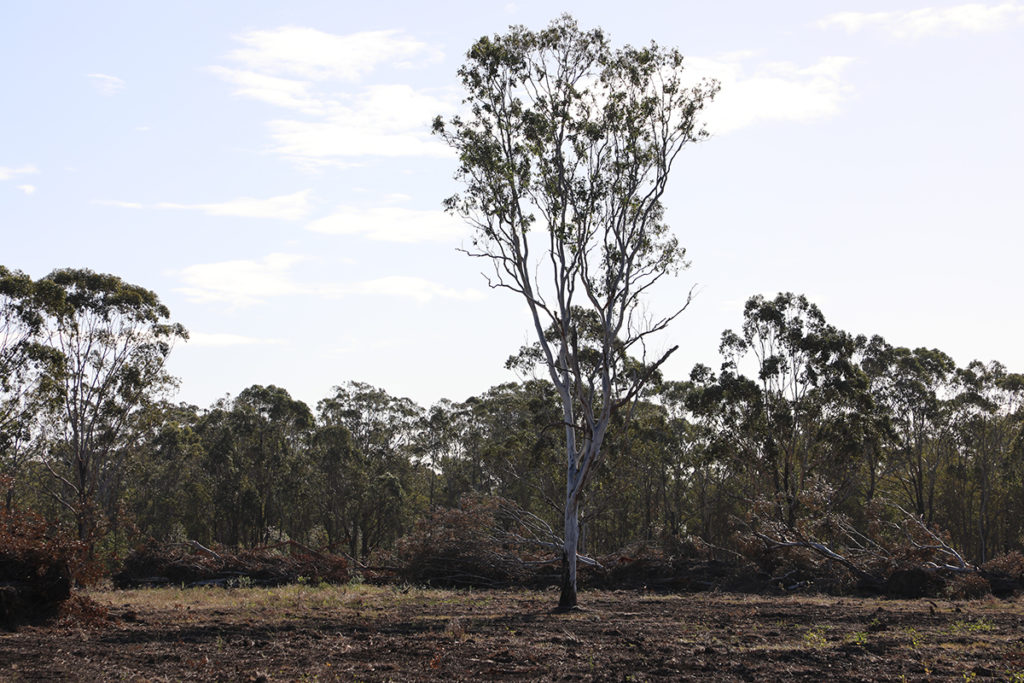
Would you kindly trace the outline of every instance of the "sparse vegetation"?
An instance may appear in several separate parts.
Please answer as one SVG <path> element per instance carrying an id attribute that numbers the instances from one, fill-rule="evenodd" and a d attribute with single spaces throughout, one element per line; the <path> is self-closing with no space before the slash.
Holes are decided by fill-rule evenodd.
<path id="1" fill-rule="evenodd" d="M 296 584 L 271 588 L 162 587 L 133 590 L 92 590 L 87 595 L 110 614 L 108 620 L 27 629 L 0 637 L 0 679 L 17 678 L 19 671 L 32 671 L 35 678 L 171 678 L 176 680 L 245 679 L 265 675 L 268 680 L 366 680 L 475 679 L 550 680 L 577 677 L 620 680 L 626 672 L 641 680 L 666 679 L 746 680 L 819 678 L 823 670 L 833 679 L 873 679 L 1022 680 L 1018 625 L 1024 612 L 1017 601 L 941 603 L 935 613 L 928 601 L 701 593 L 695 595 L 655 594 L 632 591 L 585 591 L 586 609 L 565 615 L 551 613 L 553 591 L 440 589 L 350 584 L 316 586 Z M 549 666 L 554 657 L 565 663 L 557 672 Z"/>

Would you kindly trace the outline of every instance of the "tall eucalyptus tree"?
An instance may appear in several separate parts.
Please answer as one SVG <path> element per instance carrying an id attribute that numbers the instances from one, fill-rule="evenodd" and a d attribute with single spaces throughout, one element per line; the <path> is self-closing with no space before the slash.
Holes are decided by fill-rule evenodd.
<path id="1" fill-rule="evenodd" d="M 566 443 L 562 609 L 575 606 L 580 497 L 602 455 L 602 444 L 614 414 L 634 403 L 644 385 L 675 348 L 635 366 L 620 362 L 627 351 L 638 355 L 652 335 L 665 329 L 686 306 L 657 318 L 644 307 L 645 293 L 662 278 L 685 267 L 685 252 L 665 221 L 662 199 L 671 169 L 683 147 L 706 136 L 697 116 L 717 91 L 716 83 L 685 84 L 682 54 L 656 45 L 613 49 L 602 30 L 583 31 L 567 14 L 539 32 L 513 26 L 507 34 L 481 38 L 471 47 L 459 74 L 465 93 L 466 112 L 447 121 L 437 117 L 433 130 L 459 154 L 458 177 L 465 189 L 446 201 L 446 207 L 476 228 L 468 254 L 491 262 L 490 286 L 510 290 L 525 299 L 547 371 L 560 397 Z M 593 348 L 583 349 L 581 327 L 588 318 L 599 331 Z M 589 353 L 596 362 L 587 366 L 582 360 Z"/>

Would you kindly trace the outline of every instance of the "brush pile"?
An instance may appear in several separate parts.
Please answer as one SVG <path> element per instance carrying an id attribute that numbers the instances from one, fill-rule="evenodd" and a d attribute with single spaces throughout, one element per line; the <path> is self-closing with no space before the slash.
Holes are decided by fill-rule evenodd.
<path id="1" fill-rule="evenodd" d="M 49 525 L 41 518 L 30 513 L 0 509 L 0 628 L 13 629 L 21 623 L 35 623 L 55 615 L 70 596 L 74 569 L 80 566 L 85 546 L 71 539 L 69 535 Z"/>
<path id="2" fill-rule="evenodd" d="M 111 578 L 118 588 L 165 585 L 182 585 L 189 587 L 212 585 L 227 587 L 271 586 L 304 581 L 312 583 L 345 583 L 351 578 L 345 557 L 315 551 L 291 540 L 271 546 L 236 551 L 207 549 L 197 543 L 151 544 L 138 548 L 125 558 L 121 570 Z"/>
<path id="3" fill-rule="evenodd" d="M 493 588 L 517 585 L 530 585 L 534 566 L 524 555 L 522 548 L 498 538 L 495 532 L 497 511 L 499 499 L 466 498 L 459 509 L 438 509 L 417 524 L 413 532 L 398 540 L 391 556 L 385 558 L 394 568 L 390 577 L 381 576 L 384 580 L 393 579 L 413 584 L 443 587 L 470 587 Z"/>

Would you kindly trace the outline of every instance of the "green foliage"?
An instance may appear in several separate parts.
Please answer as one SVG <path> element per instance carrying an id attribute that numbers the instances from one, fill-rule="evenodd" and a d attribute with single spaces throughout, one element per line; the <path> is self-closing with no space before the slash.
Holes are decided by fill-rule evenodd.
<path id="1" fill-rule="evenodd" d="M 284 540 L 339 550 L 360 561 L 394 544 L 432 514 L 436 522 L 468 495 L 501 498 L 541 525 L 556 529 L 564 518 L 566 414 L 564 396 L 553 381 L 533 379 L 499 385 L 461 402 L 441 401 L 428 410 L 379 388 L 353 382 L 341 384 L 312 411 L 281 387 L 254 385 L 207 408 L 169 403 L 161 394 L 174 385 L 163 366 L 174 341 L 184 336 L 153 292 L 87 270 L 59 270 L 38 281 L 0 266 L 0 484 L 6 509 L 29 505 L 50 519 L 74 523 L 77 536 L 102 557 L 122 556 L 143 539 L 255 547 Z M 1024 577 L 1024 377 L 995 362 L 958 366 L 938 349 L 895 347 L 880 337 L 857 337 L 836 328 L 805 297 L 787 293 L 748 300 L 738 330 L 723 333 L 720 369 L 698 364 L 685 381 L 673 381 L 636 359 L 618 337 L 609 348 L 613 385 L 602 385 L 602 317 L 587 309 L 571 309 L 576 323 L 566 355 L 595 399 L 644 377 L 647 383 L 622 412 L 609 414 L 600 460 L 578 498 L 584 553 L 603 554 L 639 541 L 674 547 L 696 536 L 714 553 L 739 553 L 783 567 L 753 532 L 821 542 L 853 559 L 891 567 L 949 560 L 928 547 L 945 543 L 985 569 L 947 583 L 946 596 L 962 598 L 1011 589 Z M 542 345 L 523 348 L 511 364 L 528 372 L 546 359 Z M 792 551 L 787 571 L 830 563 L 806 547 Z M 544 339 L 556 347 L 562 340 L 559 324 L 549 320 Z M 570 414 L 578 417 L 587 392 L 572 388 Z M 480 46 L 486 59 L 504 59 L 493 42 Z M 543 122 L 530 121 L 533 136 L 550 135 Z"/>
<path id="2" fill-rule="evenodd" d="M 295 503 L 304 499 L 303 491 L 310 467 L 308 447 L 314 425 L 312 413 L 304 403 L 293 399 L 283 388 L 255 385 L 244 390 L 233 400 L 224 399 L 203 417 L 197 426 L 206 456 L 206 467 L 212 475 L 217 538 L 229 544 L 261 545 L 288 537 L 288 531 L 298 532 L 311 526 L 308 511 Z"/>
<path id="3" fill-rule="evenodd" d="M 147 405 L 132 425 L 136 438 L 128 462 L 130 483 L 125 492 L 125 501 L 141 536 L 168 541 L 195 540 L 205 544 L 211 543 L 215 538 L 214 481 L 200 433 L 202 417 L 198 408 L 191 405 L 160 402 Z"/>
<path id="4" fill-rule="evenodd" d="M 803 641 L 810 647 L 819 649 L 827 646 L 828 642 L 826 635 L 826 628 L 822 627 L 815 627 L 807 630 L 803 636 Z"/>
<path id="5" fill-rule="evenodd" d="M 335 388 L 333 395 L 318 403 L 318 425 L 315 448 L 326 496 L 321 512 L 321 519 L 332 543 L 345 543 L 352 558 L 365 558 L 371 551 L 401 535 L 412 509 L 410 492 L 414 471 L 412 460 L 413 440 L 422 416 L 422 409 L 409 399 L 393 397 L 383 390 L 362 383 L 350 382 Z"/>
<path id="6" fill-rule="evenodd" d="M 9 510 L 13 507 L 16 488 L 26 462 L 36 455 L 33 442 L 38 430 L 37 420 L 45 411 L 54 407 L 48 397 L 52 375 L 60 361 L 60 355 L 41 341 L 41 332 L 45 320 L 38 287 L 28 275 L 0 266 L 0 474 L 5 480 L 5 495 L 4 506 Z"/>
<path id="7" fill-rule="evenodd" d="M 124 489 L 124 463 L 131 435 L 130 424 L 148 400 L 174 384 L 163 367 L 174 341 L 188 336 L 182 326 L 168 322 L 169 312 L 154 293 L 113 276 L 82 269 L 59 269 L 35 283 L 22 274 L 4 268 L 0 270 L 0 323 L 4 331 L 0 362 L 0 454 L 7 473 L 23 476 L 28 463 L 44 466 L 50 477 L 46 492 L 76 524 L 79 538 L 91 546 L 109 529 L 119 527 L 118 513 Z M 7 503 L 10 507 L 14 490 L 7 491 Z"/>

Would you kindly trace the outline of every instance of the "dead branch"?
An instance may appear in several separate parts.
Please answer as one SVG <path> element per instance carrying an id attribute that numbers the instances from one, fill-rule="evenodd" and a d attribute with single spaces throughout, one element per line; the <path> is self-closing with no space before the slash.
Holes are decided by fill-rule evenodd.
<path id="1" fill-rule="evenodd" d="M 217 560 L 221 560 L 222 559 L 220 555 L 214 551 L 204 546 L 198 542 L 194 540 L 189 540 L 184 543 L 190 546 L 200 552 L 207 554 Z"/>
<path id="2" fill-rule="evenodd" d="M 940 564 L 933 561 L 928 561 L 924 563 L 926 567 L 951 571 L 961 573 L 974 573 L 979 571 L 978 567 L 967 563 L 961 554 L 945 542 L 941 537 L 928 527 L 920 516 L 912 514 L 900 506 L 889 503 L 904 515 L 906 520 L 914 523 L 916 527 L 933 540 L 934 544 L 922 544 L 915 540 L 910 533 L 904 530 L 908 541 L 918 550 L 934 551 L 942 555 L 952 558 L 956 561 L 955 565 L 944 563 Z"/>
<path id="3" fill-rule="evenodd" d="M 763 541 L 771 548 L 783 548 L 798 547 L 812 550 L 825 557 L 841 564 L 862 578 L 873 579 L 877 578 L 864 570 L 847 558 L 837 553 L 822 543 L 808 540 L 785 541 L 774 539 L 755 530 L 754 535 Z"/>
<path id="4" fill-rule="evenodd" d="M 498 499 L 498 511 L 507 521 L 511 521 L 525 531 L 528 535 L 519 534 L 512 531 L 501 529 L 494 529 L 495 540 L 518 545 L 530 545 L 554 551 L 559 554 L 564 548 L 564 541 L 547 522 L 533 513 L 523 509 L 504 499 Z M 577 561 L 590 566 L 604 569 L 600 562 L 587 556 L 577 553 Z"/>

